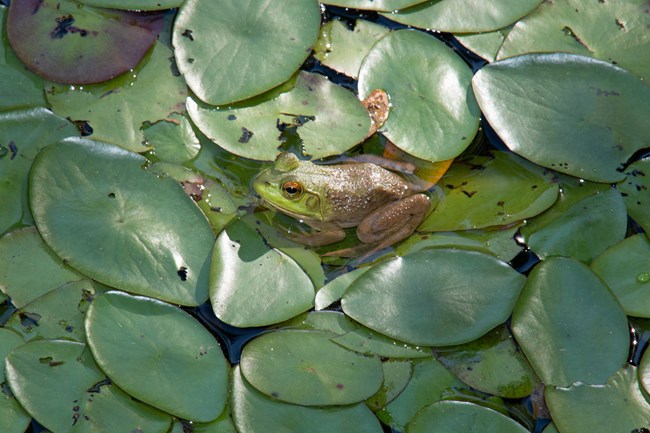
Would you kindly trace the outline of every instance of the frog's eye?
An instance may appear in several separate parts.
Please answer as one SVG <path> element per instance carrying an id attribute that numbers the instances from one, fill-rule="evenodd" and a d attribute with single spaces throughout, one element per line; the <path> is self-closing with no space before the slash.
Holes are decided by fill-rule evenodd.
<path id="1" fill-rule="evenodd" d="M 287 181 L 282 184 L 281 189 L 283 196 L 289 199 L 295 199 L 301 196 L 303 192 L 303 188 L 298 182 L 292 181 Z"/>

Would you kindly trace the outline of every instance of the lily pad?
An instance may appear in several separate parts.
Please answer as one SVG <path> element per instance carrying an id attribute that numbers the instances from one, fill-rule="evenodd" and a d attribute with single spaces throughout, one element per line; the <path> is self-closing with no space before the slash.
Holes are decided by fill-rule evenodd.
<path id="1" fill-rule="evenodd" d="M 535 373 L 505 326 L 501 326 L 477 340 L 462 345 L 434 348 L 434 354 L 447 368 L 466 384 L 480 391 L 507 398 L 522 398 L 531 394 L 539 381 Z"/>
<path id="2" fill-rule="evenodd" d="M 618 190 L 621 192 L 629 214 L 647 233 L 650 233 L 650 199 L 648 199 L 650 188 L 650 158 L 646 158 L 634 162 L 628 166 L 625 172 L 627 177 L 624 181 L 617 185 Z"/>
<path id="3" fill-rule="evenodd" d="M 376 393 L 380 388 L 383 378 L 380 358 L 366 356 L 346 349 L 331 341 L 337 334 L 322 331 L 283 330 L 264 334 L 248 343 L 243 349 L 240 364 L 242 374 L 251 385 L 268 396 L 285 402 L 309 406 L 347 405 L 360 402 Z"/>
<path id="4" fill-rule="evenodd" d="M 404 431 L 405 427 L 421 409 L 442 399 L 446 391 L 454 387 L 461 387 L 462 383 L 456 378 L 438 361 L 434 358 L 413 361 L 414 366 L 411 380 L 402 392 L 391 402 L 375 414 L 383 422 L 398 431 Z"/>
<path id="5" fill-rule="evenodd" d="M 432 356 L 431 349 L 427 347 L 421 347 L 410 345 L 374 332 L 364 327 L 358 327 L 332 339 L 332 341 L 350 350 L 369 356 L 378 356 L 382 358 L 397 359 L 403 358 L 410 359 L 424 358 Z"/>
<path id="6" fill-rule="evenodd" d="M 83 321 L 87 309 L 95 296 L 104 291 L 103 289 L 96 289 L 90 280 L 82 280 L 66 284 L 41 296 L 23 307 L 13 314 L 4 326 L 13 329 L 22 334 L 25 341 L 36 339 L 58 339 L 75 341 L 85 343 L 86 339 Z"/>
<path id="7" fill-rule="evenodd" d="M 140 430 L 155 433 L 165 433 L 171 424 L 170 416 L 135 400 L 111 382 L 98 367 L 84 344 L 66 341 L 42 340 L 30 342 L 21 346 L 10 353 L 5 362 L 7 381 L 12 391 L 23 407 L 42 425 L 53 432 L 62 433 L 86 432 L 93 433 L 105 432 L 109 428 L 114 431 L 135 431 Z"/>
<path id="8" fill-rule="evenodd" d="M 46 105 L 44 97 L 43 86 L 43 80 L 25 68 L 15 55 L 8 43 L 4 29 L 5 19 L 7 8 L 0 6 L 0 38 L 0 82 L 5 83 L 11 83 L 11 85 L 6 85 L 0 86 L 0 111 L 11 110 L 30 107 L 42 106 Z"/>
<path id="9" fill-rule="evenodd" d="M 311 308 L 314 300 L 314 287 L 309 278 L 296 262 L 280 251 L 269 247 L 258 233 L 242 222 L 237 222 L 229 227 L 220 234 L 215 244 L 210 273 L 210 298 L 214 312 L 219 319 L 231 325 L 241 327 L 265 326 L 283 321 L 295 316 Z"/>
<path id="10" fill-rule="evenodd" d="M 43 150 L 36 159 L 31 173 L 30 196 L 35 220 L 43 237 L 50 247 L 72 267 L 106 285 L 184 305 L 199 305 L 208 298 L 208 264 L 214 237 L 204 216 L 179 185 L 169 178 L 159 178 L 143 170 L 145 158 L 115 146 L 83 139 L 62 141 Z"/>
<path id="11" fill-rule="evenodd" d="M 52 81 L 71 84 L 84 84 L 101 82 L 133 69 L 155 41 L 162 28 L 163 16 L 159 14 L 141 14 L 134 12 L 113 11 L 85 6 L 70 0 L 24 0 L 11 3 L 8 11 L 6 28 L 9 41 L 18 56 L 30 70 Z"/>
<path id="12" fill-rule="evenodd" d="M 389 360 L 382 362 L 383 374 L 384 380 L 381 388 L 376 394 L 366 399 L 365 403 L 372 411 L 377 411 L 383 408 L 392 401 L 403 391 L 410 381 L 412 377 L 413 367 L 412 363 L 408 360 Z"/>
<path id="13" fill-rule="evenodd" d="M 104 8 L 112 8 L 117 9 L 146 11 L 157 10 L 161 10 L 174 8 L 180 6 L 184 0 L 77 0 L 78 2 L 86 5 Z"/>
<path id="14" fill-rule="evenodd" d="M 427 0 L 329 0 L 325 3 L 348 8 L 366 10 L 389 11 L 405 8 L 422 2 Z"/>
<path id="15" fill-rule="evenodd" d="M 323 409 L 289 404 L 269 398 L 251 386 L 243 377 L 240 371 L 240 367 L 234 367 L 233 372 L 233 382 L 231 399 L 233 418 L 238 431 L 250 433 L 287 432 L 330 433 L 334 432 L 379 433 L 383 431 L 375 416 L 364 404 L 360 404 Z"/>
<path id="16" fill-rule="evenodd" d="M 337 18 L 324 24 L 321 28 L 320 36 L 314 48 L 314 57 L 323 64 L 339 72 L 356 79 L 362 62 L 365 57 L 375 43 L 390 31 L 387 27 L 364 20 L 356 20 L 352 28 Z"/>
<path id="17" fill-rule="evenodd" d="M 490 62 L 495 62 L 497 54 L 508 34 L 512 26 L 507 26 L 507 27 L 489 32 L 462 34 L 454 34 L 455 38 L 465 47 L 475 54 Z"/>
<path id="18" fill-rule="evenodd" d="M 287 81 L 304 62 L 317 38 L 320 26 L 320 11 L 318 2 L 314 0 L 286 0 L 280 3 L 270 0 L 241 0 L 237 2 L 223 2 L 186 0 L 179 10 L 175 21 L 172 41 L 179 70 L 185 77 L 190 88 L 201 100 L 214 105 L 224 105 L 260 94 Z"/>
<path id="19" fill-rule="evenodd" d="M 12 231 L 0 238 L 0 290 L 10 296 L 14 306 L 21 308 L 43 295 L 66 283 L 79 280 L 83 277 L 65 264 L 44 242 L 35 227 L 28 227 Z"/>
<path id="20" fill-rule="evenodd" d="M 539 8 L 516 24 L 504 42 L 498 55 L 499 59 L 531 52 L 565 52 L 593 57 L 619 66 L 641 77 L 647 82 L 650 77 L 650 60 L 646 54 L 650 48 L 650 36 L 648 29 L 650 22 L 646 0 L 611 0 L 594 3 L 589 0 L 562 0 L 564 1 L 542 3 Z"/>
<path id="21" fill-rule="evenodd" d="M 622 368 L 612 375 L 604 386 L 592 386 L 582 383 L 576 384 L 568 388 L 548 387 L 545 392 L 545 399 L 558 432 L 586 433 L 618 431 L 625 432 L 643 432 L 650 424 L 650 405 L 644 396 L 637 378 L 637 368 L 628 365 Z"/>
<path id="22" fill-rule="evenodd" d="M 524 226 L 521 231 L 525 242 L 539 257 L 562 256 L 572 257 L 587 263 L 604 251 L 624 238 L 627 228 L 627 213 L 621 196 L 615 189 L 607 188 L 575 201 L 570 197 L 562 207 L 551 208 L 548 212 L 532 219 L 530 226 Z M 571 194 L 580 198 L 581 193 Z M 585 187 L 585 192 L 590 191 Z"/>
<path id="23" fill-rule="evenodd" d="M 341 299 L 344 293 L 353 281 L 369 269 L 369 267 L 365 267 L 361 268 L 358 268 L 341 275 L 330 281 L 327 284 L 320 288 L 316 294 L 315 301 L 315 310 L 323 310 L 335 302 Z"/>
<path id="24" fill-rule="evenodd" d="M 443 177 L 434 193 L 440 195 L 437 205 L 418 229 L 422 231 L 450 231 L 485 228 L 492 226 L 507 225 L 539 214 L 553 205 L 557 198 L 559 188 L 557 184 L 537 167 L 512 154 L 503 152 L 494 152 L 491 157 L 477 156 L 453 163 L 450 169 Z"/>
<path id="25" fill-rule="evenodd" d="M 104 83 L 85 86 L 48 86 L 46 90 L 47 99 L 56 113 L 76 121 L 86 122 L 92 130 L 92 138 L 98 140 L 115 144 L 135 152 L 143 152 L 149 150 L 142 129 L 148 124 L 161 120 L 173 120 L 172 113 L 184 111 L 184 104 L 187 94 L 187 87 L 182 78 L 173 74 L 171 68 L 172 51 L 162 43 L 158 41 L 149 55 L 132 73 Z"/>
<path id="26" fill-rule="evenodd" d="M 638 234 L 627 238 L 610 248 L 594 260 L 591 264 L 591 268 L 608 286 L 616 296 L 627 315 L 641 317 L 650 318 L 650 241 L 645 234 Z"/>
<path id="27" fill-rule="evenodd" d="M 4 433 L 22 433 L 26 430 L 31 418 L 22 408 L 13 395 L 9 390 L 4 388 L 5 380 L 4 365 L 4 361 L 7 355 L 15 348 L 23 344 L 24 340 L 19 334 L 9 329 L 4 328 L 0 328 L 0 367 L 0 383 L 3 387 L 0 393 L 0 430 Z"/>
<path id="28" fill-rule="evenodd" d="M 540 4 L 543 0 L 464 0 L 461 11 L 457 0 L 430 0 L 413 7 L 388 14 L 384 14 L 387 18 L 400 23 L 416 27 L 444 32 L 457 33 L 471 33 L 491 31 L 499 29 L 508 25 L 532 11 Z"/>
<path id="29" fill-rule="evenodd" d="M 472 403 L 457 401 L 443 401 L 431 405 L 423 409 L 407 426 L 406 433 L 450 432 L 454 431 L 466 433 L 526 433 L 529 431 L 514 420 L 503 415 L 491 409 Z"/>
<path id="30" fill-rule="evenodd" d="M 300 72 L 290 89 L 264 102 L 244 106 L 240 108 L 207 108 L 200 106 L 192 99 L 187 99 L 187 109 L 192 119 L 200 130 L 221 147 L 237 155 L 259 160 L 274 160 L 285 140 L 282 132 L 294 129 L 300 139 L 300 143 L 303 154 L 316 158 L 321 158 L 342 153 L 365 139 L 371 126 L 370 117 L 365 109 L 353 93 L 331 82 L 323 76 L 315 73 Z"/>
<path id="31" fill-rule="evenodd" d="M 172 114 L 169 119 L 156 122 L 143 128 L 143 131 L 147 144 L 153 147 L 157 158 L 167 162 L 181 164 L 190 160 L 198 155 L 200 148 L 199 140 L 196 136 L 188 119 L 184 116 L 176 114 Z"/>
<path id="32" fill-rule="evenodd" d="M 523 246 L 517 243 L 514 238 L 521 224 L 507 227 L 508 228 L 500 227 L 493 229 L 470 230 L 419 234 L 416 233 L 398 245 L 395 249 L 397 255 L 403 256 L 426 248 L 453 248 L 471 250 L 493 255 L 502 261 L 509 262 L 518 254 L 523 250 Z"/>
<path id="33" fill-rule="evenodd" d="M 111 291 L 97 298 L 87 312 L 85 324 L 89 346 L 97 362 L 112 381 L 139 400 L 184 419 L 206 422 L 216 419 L 223 410 L 228 392 L 228 367 L 218 342 L 199 322 L 177 307 L 155 300 Z M 155 317 L 155 324 L 150 323 Z"/>
<path id="34" fill-rule="evenodd" d="M 0 172 L 2 176 L 0 183 L 0 203 L 2 203 L 2 212 L 0 212 L 0 233 L 4 233 L 8 229 L 17 224 L 29 225 L 33 223 L 27 195 L 28 174 L 34 158 L 42 148 L 65 137 L 78 135 L 78 131 L 72 123 L 44 108 L 33 109 L 0 113 Z"/>
<path id="35" fill-rule="evenodd" d="M 625 176 L 618 170 L 638 150 L 646 146 L 650 130 L 650 124 L 642 119 L 650 118 L 650 88 L 631 73 L 605 62 L 582 56 L 562 53 L 547 54 L 528 54 L 490 64 L 480 70 L 473 78 L 474 93 L 486 118 L 500 137 L 512 151 L 537 164 L 584 179 L 600 182 L 618 182 Z"/>
<path id="36" fill-rule="evenodd" d="M 342 299 L 342 307 L 346 314 L 373 330 L 414 345 L 431 346 L 458 344 L 474 340 L 505 321 L 511 312 L 526 278 L 494 257 L 476 252 L 446 249 L 433 249 L 420 251 L 404 257 L 400 257 L 380 263 L 354 281 Z"/>
<path id="37" fill-rule="evenodd" d="M 512 317 L 512 330 L 525 355 L 539 376 L 546 385 L 568 386 L 575 382 L 597 385 L 602 384 L 626 362 L 629 348 L 629 332 L 627 319 L 619 303 L 604 283 L 585 265 L 571 258 L 553 257 L 545 260 L 533 269 Z"/>
<path id="38" fill-rule="evenodd" d="M 479 111 L 470 88 L 472 73 L 462 59 L 443 43 L 430 35 L 415 30 L 399 30 L 390 33 L 377 42 L 363 61 L 359 74 L 359 99 L 365 99 L 374 89 L 383 89 L 389 96 L 392 108 L 388 118 L 379 131 L 399 148 L 416 157 L 430 161 L 448 160 L 458 156 L 471 142 L 478 129 Z"/>

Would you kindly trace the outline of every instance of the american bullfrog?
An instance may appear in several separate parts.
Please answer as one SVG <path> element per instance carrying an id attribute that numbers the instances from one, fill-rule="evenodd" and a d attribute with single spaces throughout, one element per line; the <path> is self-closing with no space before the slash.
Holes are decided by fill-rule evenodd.
<path id="1" fill-rule="evenodd" d="M 391 245 L 411 235 L 427 214 L 430 202 L 429 197 L 421 192 L 426 188 L 417 186 L 401 176 L 374 163 L 356 162 L 325 165 L 300 160 L 293 153 L 281 153 L 276 159 L 273 166 L 261 172 L 253 181 L 253 188 L 261 197 L 265 205 L 297 219 L 315 229 L 313 233 L 292 234 L 291 238 L 297 242 L 312 246 L 320 246 L 339 242 L 345 238 L 345 228 L 356 227 L 356 234 L 361 243 L 355 247 L 332 252 L 326 255 L 353 256 L 370 253 Z"/>

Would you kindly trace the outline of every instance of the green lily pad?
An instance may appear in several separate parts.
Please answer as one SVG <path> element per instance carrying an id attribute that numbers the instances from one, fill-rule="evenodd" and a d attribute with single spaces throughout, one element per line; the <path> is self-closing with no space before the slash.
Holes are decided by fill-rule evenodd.
<path id="1" fill-rule="evenodd" d="M 15 312 L 4 326 L 13 329 L 23 335 L 25 341 L 36 339 L 58 339 L 75 341 L 85 343 L 86 339 L 83 321 L 85 313 L 94 297 L 103 292 L 103 289 L 96 289 L 90 280 L 82 280 L 66 284 L 41 296 Z"/>
<path id="2" fill-rule="evenodd" d="M 389 11 L 405 8 L 422 2 L 427 0 L 329 0 L 325 3 L 348 8 L 366 10 Z"/>
<path id="3" fill-rule="evenodd" d="M 303 154 L 317 159 L 341 153 L 364 140 L 368 133 L 371 122 L 368 113 L 353 93 L 331 82 L 323 76 L 315 73 L 300 72 L 290 89 L 264 102 L 244 106 L 240 108 L 205 108 L 200 106 L 192 99 L 187 100 L 187 109 L 192 119 L 200 130 L 221 147 L 237 155 L 259 160 L 274 160 L 285 139 L 282 132 L 293 128 L 300 138 Z"/>
<path id="4" fill-rule="evenodd" d="M 314 57 L 323 64 L 339 72 L 356 79 L 362 62 L 373 45 L 390 31 L 387 27 L 364 20 L 356 20 L 352 29 L 340 20 L 334 19 L 324 24 L 321 28 L 320 36 L 314 48 Z"/>
<path id="5" fill-rule="evenodd" d="M 427 347 L 420 347 L 411 345 L 374 332 L 364 327 L 359 327 L 332 339 L 332 341 L 350 350 L 369 356 L 377 356 L 383 358 L 397 359 L 402 358 L 412 359 L 429 357 L 432 356 L 431 349 Z"/>
<path id="6" fill-rule="evenodd" d="M 638 234 L 627 238 L 610 248 L 594 260 L 591 264 L 591 268 L 608 286 L 616 296 L 627 315 L 641 317 L 650 318 L 650 241 L 645 234 Z"/>
<path id="7" fill-rule="evenodd" d="M 90 348 L 98 364 L 115 383 L 137 399 L 181 418 L 203 422 L 214 420 L 222 413 L 228 393 L 228 366 L 218 342 L 199 322 L 177 307 L 148 298 L 136 297 L 120 292 L 109 292 L 95 299 L 86 315 L 85 326 Z M 155 324 L 150 322 L 155 317 Z"/>
<path id="8" fill-rule="evenodd" d="M 78 135 L 78 130 L 67 120 L 54 114 L 45 108 L 36 108 L 28 110 L 0 113 L 0 171 L 2 178 L 0 185 L 0 203 L 2 203 L 2 212 L 0 212 L 0 233 L 4 233 L 8 229 L 17 224 L 29 225 L 33 223 L 27 195 L 28 174 L 34 158 L 42 148 L 65 137 Z"/>
<path id="9" fill-rule="evenodd" d="M 382 386 L 378 392 L 372 396 L 366 399 L 365 403 L 372 411 L 377 411 L 383 408 L 397 397 L 406 387 L 412 378 L 413 368 L 412 362 L 408 360 L 387 360 L 382 362 L 383 376 L 384 378 Z"/>
<path id="10" fill-rule="evenodd" d="M 257 232 L 240 221 L 230 226 L 219 235 L 215 244 L 210 273 L 210 298 L 214 312 L 219 319 L 231 325 L 241 327 L 265 326 L 283 321 L 295 316 L 313 307 L 314 287 L 309 278 L 296 262 L 280 251 L 269 247 Z"/>
<path id="11" fill-rule="evenodd" d="M 178 67 L 192 90 L 201 100 L 214 105 L 223 105 L 249 98 L 267 91 L 287 81 L 302 64 L 310 53 L 318 35 L 320 24 L 320 11 L 318 2 L 314 0 L 286 0 L 280 3 L 269 0 L 242 0 L 234 3 L 186 0 L 179 10 L 175 22 L 172 38 Z"/>
<path id="12" fill-rule="evenodd" d="M 462 387 L 462 383 L 449 372 L 440 362 L 433 358 L 413 361 L 413 371 L 411 380 L 401 393 L 391 402 L 375 414 L 383 422 L 398 431 L 404 431 L 405 427 L 421 409 L 442 399 L 446 391 L 454 387 Z"/>
<path id="13" fill-rule="evenodd" d="M 454 431 L 466 433 L 528 433 L 529 431 L 516 421 L 488 408 L 472 403 L 457 401 L 443 401 L 431 405 L 423 409 L 407 426 L 406 433 L 450 432 Z"/>
<path id="14" fill-rule="evenodd" d="M 592 386 L 582 383 L 576 384 L 568 388 L 554 387 L 547 387 L 545 393 L 545 399 L 558 432 L 584 433 L 605 432 L 615 431 L 641 433 L 650 425 L 650 405 L 641 391 L 637 377 L 637 368 L 628 365 L 622 368 L 612 375 L 604 386 Z"/>
<path id="15" fill-rule="evenodd" d="M 521 224 L 517 224 L 506 228 L 500 227 L 493 229 L 470 230 L 419 234 L 417 233 L 408 238 L 395 248 L 397 255 L 402 256 L 427 248 L 451 248 L 471 250 L 493 255 L 502 261 L 509 262 L 523 250 L 523 246 L 517 243 L 514 238 Z"/>
<path id="16" fill-rule="evenodd" d="M 165 433 L 171 424 L 170 416 L 135 400 L 109 381 L 95 363 L 85 345 L 77 342 L 49 340 L 27 342 L 10 353 L 5 362 L 7 381 L 12 391 L 23 407 L 42 425 L 53 432 L 60 433 L 76 432 L 101 433 L 109 430 L 128 432 L 140 430 L 155 433 Z"/>
<path id="17" fill-rule="evenodd" d="M 331 311 L 314 311 L 301 315 L 276 326 L 280 329 L 288 329 L 311 330 L 325 331 L 334 333 L 338 335 L 342 335 L 357 328 L 358 324 L 341 312 Z"/>
<path id="18" fill-rule="evenodd" d="M 465 47 L 477 55 L 490 62 L 495 62 L 497 54 L 512 27 L 511 25 L 500 29 L 488 32 L 461 34 L 454 34 L 455 38 Z"/>
<path id="19" fill-rule="evenodd" d="M 76 2 L 69 0 L 23 0 L 11 3 L 8 11 L 6 28 L 8 39 L 19 58 L 25 63 L 28 68 L 39 75 L 56 82 L 72 84 L 84 84 L 101 82 L 133 69 L 155 41 L 162 28 L 163 16 L 159 14 L 140 14 L 135 12 L 115 11 L 81 6 Z"/>
<path id="20" fill-rule="evenodd" d="M 617 187 L 624 199 L 629 215 L 648 233 L 650 233 L 650 201 L 648 198 L 648 191 L 650 191 L 650 158 L 646 158 L 630 164 L 625 172 L 627 177 L 624 181 L 617 185 Z"/>
<path id="21" fill-rule="evenodd" d="M 539 8 L 516 24 L 501 47 L 497 58 L 501 59 L 531 52 L 565 52 L 589 56 L 620 66 L 646 80 L 650 79 L 650 60 L 646 54 L 650 48 L 650 35 L 648 31 L 650 16 L 647 12 L 647 2 L 643 0 L 611 0 L 595 3 L 588 0 L 565 0 L 560 2 L 544 2 Z"/>
<path id="22" fill-rule="evenodd" d="M 24 340 L 19 334 L 9 329 L 4 328 L 0 328 L 0 367 L 0 383 L 3 387 L 0 393 L 0 430 L 4 433 L 22 433 L 26 430 L 31 418 L 20 405 L 10 391 L 4 388 L 5 379 L 4 366 L 4 361 L 7 355 L 15 348 L 23 344 Z"/>
<path id="23" fill-rule="evenodd" d="M 322 331 L 282 330 L 265 334 L 246 344 L 242 352 L 240 366 L 242 374 L 251 385 L 268 396 L 289 403 L 312 406 L 346 405 L 360 402 L 376 393 L 380 388 L 383 377 L 381 362 L 378 357 L 365 356 L 342 347 L 331 341 L 337 334 Z"/>
<path id="24" fill-rule="evenodd" d="M 551 208 L 548 212 L 530 220 L 530 225 L 524 226 L 521 231 L 525 242 L 539 257 L 562 256 L 572 257 L 587 263 L 610 247 L 624 238 L 627 228 L 627 213 L 621 196 L 615 189 L 609 188 L 602 190 L 584 189 L 584 193 L 595 192 L 583 198 L 583 192 L 573 194 L 560 206 Z"/>
<path id="25" fill-rule="evenodd" d="M 494 257 L 476 252 L 446 249 L 433 249 L 421 251 L 380 263 L 354 281 L 342 299 L 342 306 L 345 313 L 355 320 L 376 331 L 411 344 L 423 346 L 434 346 L 458 344 L 474 340 L 505 321 L 511 312 L 526 278 Z"/>
<path id="26" fill-rule="evenodd" d="M 143 170 L 145 158 L 112 145 L 80 139 L 63 141 L 45 148 L 36 159 L 31 174 L 30 197 L 35 220 L 41 234 L 50 247 L 72 267 L 106 285 L 184 305 L 199 305 L 208 298 L 208 264 L 214 237 L 204 216 L 192 201 L 174 181 L 168 178 L 159 178 Z"/>
<path id="27" fill-rule="evenodd" d="M 447 368 L 466 384 L 480 391 L 507 398 L 522 398 L 531 394 L 540 381 L 505 326 L 500 326 L 479 339 L 462 345 L 434 348 L 434 354 Z"/>
<path id="28" fill-rule="evenodd" d="M 188 119 L 184 116 L 177 114 L 172 114 L 168 120 L 162 120 L 145 127 L 143 131 L 147 144 L 153 147 L 157 158 L 167 162 L 180 164 L 189 161 L 198 155 L 200 148 L 199 140 L 196 136 Z"/>
<path id="29" fill-rule="evenodd" d="M 44 242 L 35 227 L 26 227 L 8 233 L 0 239 L 0 290 L 10 296 L 14 306 L 21 308 L 43 295 L 66 283 L 79 280 L 83 277 L 65 264 Z"/>
<path id="30" fill-rule="evenodd" d="M 101 84 L 74 87 L 52 85 L 47 87 L 46 96 L 54 112 L 70 119 L 87 122 L 92 129 L 92 138 L 98 140 L 115 144 L 135 152 L 143 152 L 149 149 L 142 130 L 145 125 L 161 120 L 174 120 L 172 113 L 183 111 L 188 89 L 182 78 L 173 74 L 171 67 L 172 50 L 159 41 L 154 46 L 149 56 L 132 73 Z"/>
<path id="31" fill-rule="evenodd" d="M 646 146 L 650 130 L 650 124 L 642 119 L 650 118 L 650 88 L 631 73 L 605 62 L 586 57 L 562 53 L 547 54 L 529 54 L 492 63 L 481 69 L 473 78 L 474 93 L 486 118 L 504 142 L 512 151 L 537 164 L 584 179 L 600 182 L 618 182 L 625 176 L 618 170 L 636 151 Z"/>
<path id="32" fill-rule="evenodd" d="M 330 281 L 319 289 L 316 294 L 315 301 L 315 310 L 323 310 L 335 302 L 341 299 L 344 293 L 353 281 L 369 269 L 369 267 L 364 267 L 362 268 L 358 268 L 341 275 Z"/>
<path id="33" fill-rule="evenodd" d="M 231 399 L 233 418 L 238 431 L 250 433 L 287 432 L 300 432 L 319 433 L 346 432 L 353 428 L 353 433 L 379 433 L 383 431 L 379 423 L 373 414 L 364 404 L 360 404 L 323 409 L 289 404 L 269 398 L 247 383 L 240 371 L 240 367 L 234 367 L 233 372 L 233 382 Z"/>
<path id="34" fill-rule="evenodd" d="M 534 268 L 513 313 L 512 330 L 525 355 L 545 385 L 567 386 L 578 381 L 588 384 L 602 384 L 627 361 L 629 346 L 629 332 L 627 319 L 619 303 L 604 283 L 585 265 L 573 259 L 558 257 L 553 257 L 545 260 Z"/>
<path id="35" fill-rule="evenodd" d="M 510 153 L 494 152 L 492 157 L 476 156 L 466 160 L 454 162 L 449 170 L 439 182 L 435 194 L 440 195 L 437 205 L 419 227 L 419 231 L 451 231 L 483 228 L 501 225 L 507 225 L 539 214 L 553 205 L 557 198 L 559 186 L 555 183 L 537 167 Z"/>
<path id="36" fill-rule="evenodd" d="M 359 73 L 359 97 L 363 99 L 376 89 L 383 89 L 390 96 L 391 111 L 380 132 L 398 147 L 411 155 L 430 161 L 448 160 L 457 156 L 471 143 L 478 129 L 479 111 L 470 88 L 472 73 L 462 59 L 443 43 L 430 35 L 415 30 L 399 30 L 390 33 L 375 44 L 362 63 Z"/>
<path id="37" fill-rule="evenodd" d="M 86 5 L 104 8 L 108 8 L 130 10 L 148 10 L 146 11 L 155 10 L 161 10 L 174 8 L 182 5 L 184 0 L 77 0 L 78 2 Z"/>
<path id="38" fill-rule="evenodd" d="M 465 0 L 462 5 L 462 10 L 459 10 L 459 3 L 455 0 L 430 0 L 413 7 L 383 15 L 392 20 L 411 26 L 445 32 L 456 33 L 471 33 L 491 31 L 507 26 L 532 11 L 540 4 L 543 0 L 493 0 L 489 1 L 477 0 Z"/>

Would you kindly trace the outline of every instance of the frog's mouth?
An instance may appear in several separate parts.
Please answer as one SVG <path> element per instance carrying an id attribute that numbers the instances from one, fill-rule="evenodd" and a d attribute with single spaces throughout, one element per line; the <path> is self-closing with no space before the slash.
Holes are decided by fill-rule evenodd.
<path id="1" fill-rule="evenodd" d="M 323 216 L 322 212 L 320 199 L 316 195 L 310 194 L 304 194 L 303 196 L 293 202 L 289 201 L 288 204 L 292 204 L 295 203 L 295 206 L 284 206 L 274 203 L 263 198 L 261 199 L 262 205 L 273 210 L 276 210 L 300 221 L 317 220 L 323 220 Z"/>

